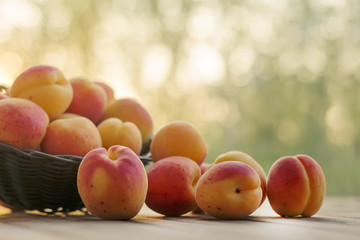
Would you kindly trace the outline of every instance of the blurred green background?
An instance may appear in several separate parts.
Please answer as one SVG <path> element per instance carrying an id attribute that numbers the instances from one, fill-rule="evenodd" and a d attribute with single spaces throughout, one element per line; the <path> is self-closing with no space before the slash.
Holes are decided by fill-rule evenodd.
<path id="1" fill-rule="evenodd" d="M 32 65 L 45 64 L 56 66 L 68 77 L 86 76 L 90 79 L 103 80 L 113 87 L 118 98 L 126 96 L 135 97 L 147 108 L 153 117 L 156 130 L 169 121 L 180 119 L 190 121 L 202 132 L 209 146 L 209 152 L 206 162 L 212 162 L 219 154 L 232 150 L 244 151 L 254 157 L 267 173 L 275 160 L 283 156 L 303 153 L 312 156 L 323 167 L 327 180 L 327 195 L 360 195 L 360 134 L 359 129 L 360 93 L 360 1 L 320 0 L 269 1 L 247 0 L 240 1 L 222 0 L 151 1 L 129 0 L 76 1 L 68 0 L 0 0 L 0 84 L 10 85 L 17 75 Z"/>

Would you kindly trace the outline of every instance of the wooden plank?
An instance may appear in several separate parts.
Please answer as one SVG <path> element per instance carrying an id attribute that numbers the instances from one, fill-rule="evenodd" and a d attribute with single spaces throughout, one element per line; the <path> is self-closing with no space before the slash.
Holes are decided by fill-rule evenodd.
<path id="1" fill-rule="evenodd" d="M 58 239 L 108 239 L 113 238 L 120 239 L 200 239 L 250 239 L 324 239 L 360 239 L 360 197 L 327 197 L 319 213 L 310 218 L 281 218 L 273 212 L 268 202 L 264 203 L 259 209 L 250 216 L 242 220 L 234 220 L 230 221 L 220 220 L 204 215 L 194 215 L 188 214 L 181 217 L 165 217 L 152 211 L 145 206 L 136 217 L 128 221 L 112 221 L 102 220 L 96 217 L 77 213 L 66 216 L 62 215 L 48 216 L 32 212 L 25 213 L 21 212 L 12 213 L 4 208 L 0 209 L 0 240 L 6 240 L 29 239 L 27 240 Z"/>

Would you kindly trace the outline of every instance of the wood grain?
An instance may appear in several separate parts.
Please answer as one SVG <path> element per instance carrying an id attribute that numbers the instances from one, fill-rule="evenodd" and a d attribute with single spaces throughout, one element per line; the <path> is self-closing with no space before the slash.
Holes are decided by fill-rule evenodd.
<path id="1" fill-rule="evenodd" d="M 25 239 L 29 240 L 74 239 L 79 240 L 84 239 L 88 240 L 97 239 L 157 239 L 230 239 L 347 239 L 360 239 L 360 197 L 327 197 L 320 211 L 314 216 L 310 218 L 281 218 L 273 212 L 267 201 L 255 212 L 250 216 L 242 220 L 220 220 L 204 215 L 196 215 L 188 214 L 181 217 L 165 217 L 152 211 L 145 206 L 137 216 L 131 220 L 125 221 L 114 221 L 102 220 L 96 217 L 76 212 L 68 215 L 57 214 L 52 216 L 48 216 L 37 212 L 12 212 L 5 208 L 0 208 L 0 240 L 10 240 Z"/>

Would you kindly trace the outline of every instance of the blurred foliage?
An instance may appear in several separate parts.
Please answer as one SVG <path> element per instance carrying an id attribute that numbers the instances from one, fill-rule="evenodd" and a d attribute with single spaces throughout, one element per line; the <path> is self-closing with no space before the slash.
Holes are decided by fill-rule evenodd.
<path id="1" fill-rule="evenodd" d="M 73 1 L 69 0 L 0 0 L 0 83 L 10 85 L 14 78 L 25 69 L 36 64 L 57 65 L 69 78 L 81 75 L 94 79 L 101 79 L 114 87 L 117 97 L 130 96 L 137 98 L 153 115 L 156 130 L 169 121 L 183 119 L 191 122 L 204 134 L 209 146 L 209 153 L 206 161 L 211 162 L 221 153 L 231 150 L 240 150 L 252 155 L 268 172 L 273 162 L 281 156 L 303 153 L 314 157 L 322 166 L 327 178 L 328 194 L 360 195 L 360 134 L 359 130 L 360 70 L 360 2 L 355 0 L 344 1 L 330 0 L 295 0 L 291 1 L 249 0 L 236 1 L 228 0 L 191 0 L 179 1 L 157 0 L 146 1 L 132 0 Z"/>

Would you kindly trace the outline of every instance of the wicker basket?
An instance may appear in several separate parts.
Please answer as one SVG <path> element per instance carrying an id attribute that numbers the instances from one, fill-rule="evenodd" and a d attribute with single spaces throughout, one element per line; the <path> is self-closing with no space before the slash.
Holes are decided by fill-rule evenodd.
<path id="1" fill-rule="evenodd" d="M 50 155 L 42 152 L 15 148 L 5 143 L 0 142 L 0 200 L 9 205 L 20 207 L 27 210 L 37 210 L 41 212 L 51 213 L 60 212 L 69 212 L 77 210 L 84 210 L 84 206 L 77 191 L 77 171 L 82 157 L 70 155 Z M 139 157 L 145 165 L 151 161 L 150 157 L 144 156 Z"/>

